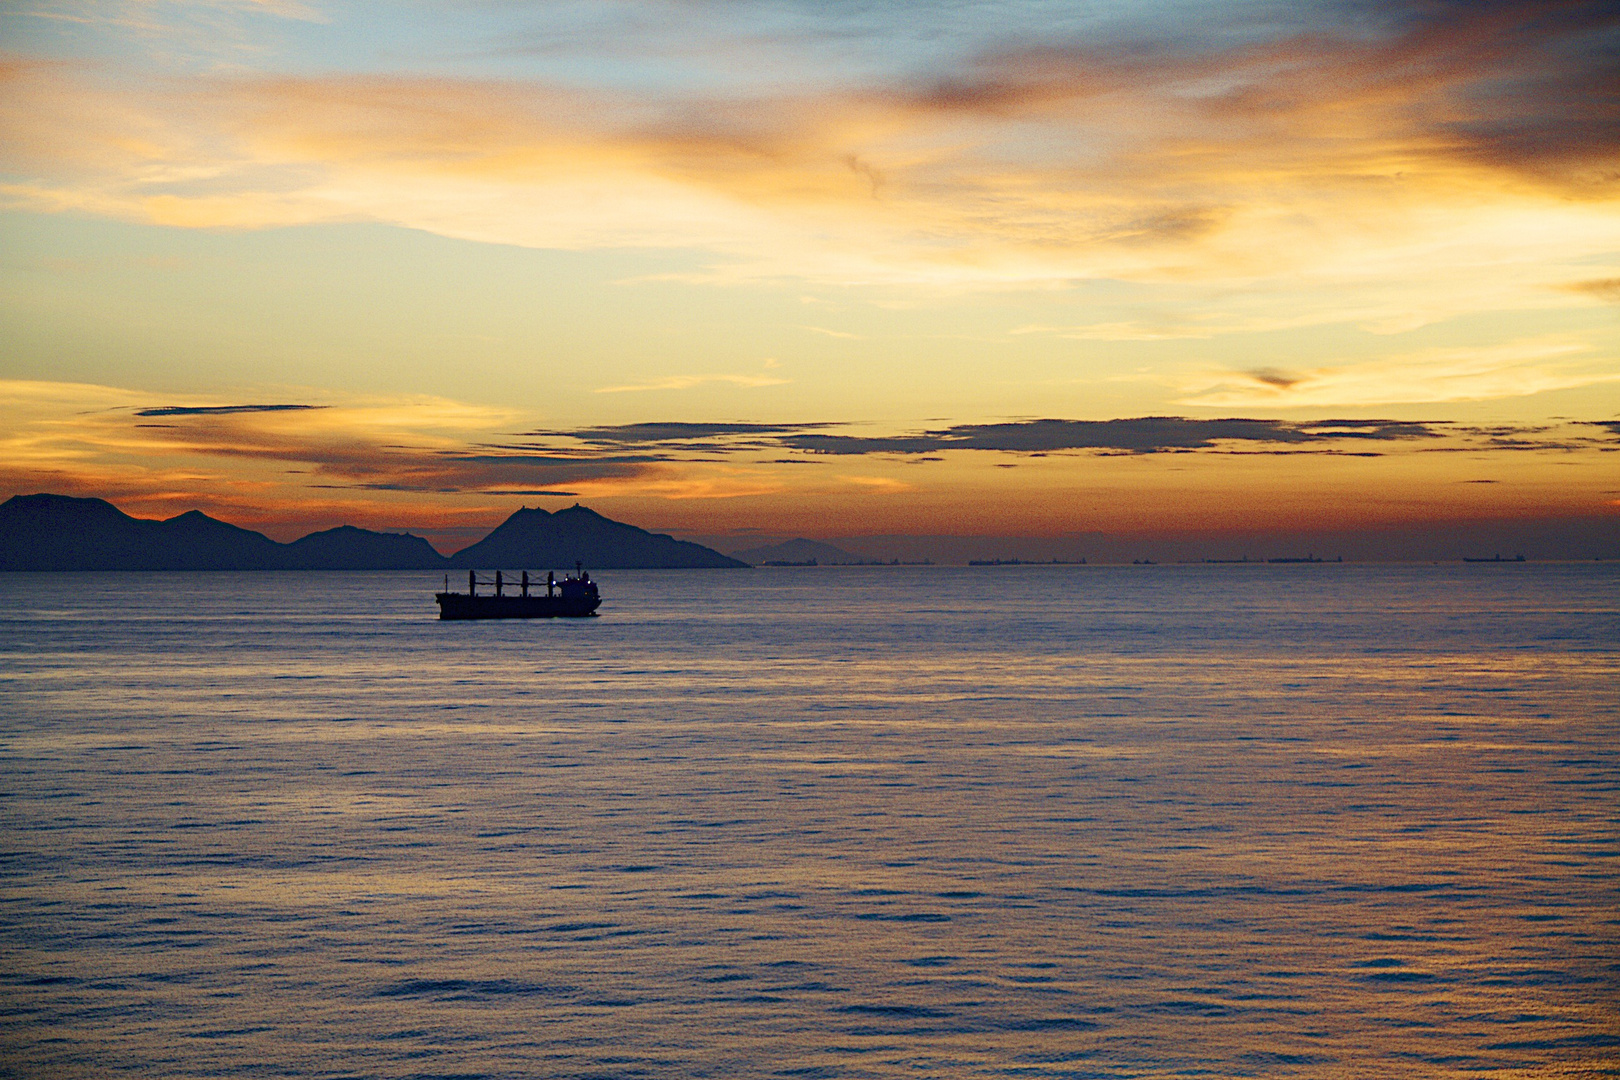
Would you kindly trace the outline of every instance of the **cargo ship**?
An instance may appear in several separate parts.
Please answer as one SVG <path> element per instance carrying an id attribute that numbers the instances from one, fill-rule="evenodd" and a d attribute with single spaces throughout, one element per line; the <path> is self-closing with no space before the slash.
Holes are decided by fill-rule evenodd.
<path id="1" fill-rule="evenodd" d="M 447 577 L 444 591 L 436 594 L 441 620 L 524 618 L 582 617 L 594 615 L 601 602 L 596 584 L 581 566 L 576 573 L 558 580 L 553 571 L 546 574 L 545 594 L 538 593 L 538 578 L 532 579 L 528 571 L 523 571 L 519 579 L 510 581 L 498 570 L 492 579 L 480 580 L 476 571 L 468 571 L 469 590 L 466 594 L 449 592 Z M 493 586 L 493 593 L 479 594 L 477 590 L 480 584 Z M 515 588 L 517 592 L 507 593 L 509 587 Z"/>

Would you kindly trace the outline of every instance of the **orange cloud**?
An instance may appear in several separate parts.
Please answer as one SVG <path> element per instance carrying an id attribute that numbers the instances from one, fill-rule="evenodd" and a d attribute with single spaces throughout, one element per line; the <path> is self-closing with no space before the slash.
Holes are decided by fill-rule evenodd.
<path id="1" fill-rule="evenodd" d="M 1549 391 L 1620 382 L 1613 358 L 1595 357 L 1582 342 L 1556 337 L 1506 342 L 1482 348 L 1436 348 L 1361 362 L 1294 370 L 1260 369 L 1244 372 L 1213 370 L 1185 376 L 1180 404 L 1224 408 L 1288 408 L 1355 407 L 1409 403 L 1473 401 L 1527 396 Z"/>
<path id="2" fill-rule="evenodd" d="M 594 392 L 602 394 L 688 389 L 708 384 L 721 383 L 747 388 L 755 388 L 784 385 L 791 381 L 783 378 L 759 375 L 727 374 L 672 376 L 654 380 L 648 383 L 600 387 Z"/>
<path id="3" fill-rule="evenodd" d="M 1611 303 L 1620 303 L 1620 276 L 1611 278 L 1589 279 L 1565 285 L 1566 289 L 1573 292 L 1592 296 Z"/>
<path id="4" fill-rule="evenodd" d="M 0 495 L 45 491 L 106 497 L 161 517 L 196 507 L 288 537 L 345 520 L 379 526 L 487 527 L 517 500 L 549 495 L 589 498 L 606 512 L 618 507 L 640 522 L 680 521 L 695 529 L 741 526 L 896 531 L 1058 532 L 1083 528 L 1186 528 L 1256 522 L 1417 520 L 1447 514 L 1588 513 L 1613 497 L 1609 458 L 1616 447 L 1616 422 L 1478 427 L 1444 423 L 1338 419 L 1313 422 L 1155 417 L 1101 421 L 1031 420 L 966 425 L 895 435 L 853 435 L 837 424 L 633 424 L 490 438 L 519 417 L 438 399 L 301 401 L 290 391 L 257 400 L 159 400 L 117 387 L 14 381 L 0 384 Z"/>
<path id="5" fill-rule="evenodd" d="M 1246 328 L 1341 318 L 1396 329 L 1461 311 L 1558 304 L 1567 264 L 1619 244 L 1607 95 L 1586 94 L 1604 70 L 1588 39 L 1604 17 L 1585 4 L 1491 5 L 1361 37 L 1306 36 L 1206 52 L 1051 46 L 993 54 L 933 82 L 753 97 L 661 99 L 540 82 L 379 76 L 108 81 L 111 76 L 54 64 L 12 63 L 1 113 L 12 172 L 24 178 L 2 190 L 13 205 L 88 211 L 189 226 L 240 228 L 326 220 L 383 220 L 463 238 L 546 247 L 679 246 L 716 252 L 713 274 L 984 287 L 1098 276 L 1162 282 L 1269 283 L 1271 290 L 1318 289 L 1305 315 L 1271 310 L 1231 324 Z M 1079 336 L 1164 337 L 1154 327 L 1125 324 Z"/>
<path id="6" fill-rule="evenodd" d="M 310 486 L 441 493 L 526 493 L 583 482 L 640 477 L 657 471 L 658 458 L 647 455 L 584 456 L 492 448 L 446 439 L 419 439 L 412 444 L 382 442 L 368 426 L 362 410 L 351 409 L 337 419 L 242 414 L 177 417 L 172 422 L 139 424 L 147 452 L 155 456 L 198 455 L 301 465 Z"/>
<path id="7" fill-rule="evenodd" d="M 0 440 L 11 490 L 81 491 L 94 486 L 120 491 L 245 486 L 270 495 L 298 489 L 447 494 L 529 493 L 577 484 L 662 476 L 663 456 L 645 453 L 585 454 L 492 446 L 481 442 L 492 428 L 515 418 L 507 412 L 436 399 L 339 401 L 312 408 L 283 404 L 161 403 L 129 390 L 81 384 L 0 380 L 8 431 Z"/>

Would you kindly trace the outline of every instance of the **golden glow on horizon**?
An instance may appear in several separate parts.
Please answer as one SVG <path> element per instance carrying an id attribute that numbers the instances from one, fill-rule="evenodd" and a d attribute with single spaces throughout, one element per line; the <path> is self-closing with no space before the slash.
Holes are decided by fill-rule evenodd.
<path id="1" fill-rule="evenodd" d="M 492 428 L 520 428 L 522 418 L 448 400 L 332 400 L 317 408 L 283 410 L 192 401 L 153 406 L 152 396 L 106 386 L 4 382 L 5 486 L 109 497 L 131 513 L 165 517 L 194 507 L 286 538 L 346 521 L 374 527 L 492 525 L 518 505 L 556 492 L 616 515 L 690 532 L 720 533 L 768 524 L 778 531 L 841 535 L 917 533 L 1051 536 L 1083 532 L 1174 534 L 1258 529 L 1331 530 L 1445 519 L 1594 516 L 1613 506 L 1613 443 L 1571 424 L 1524 432 L 1517 450 L 1492 449 L 1503 432 L 1463 430 L 1393 442 L 1262 443 L 1218 440 L 1203 450 L 1163 453 L 1076 450 L 1038 454 L 948 448 L 924 454 L 708 450 L 678 453 L 493 442 Z"/>

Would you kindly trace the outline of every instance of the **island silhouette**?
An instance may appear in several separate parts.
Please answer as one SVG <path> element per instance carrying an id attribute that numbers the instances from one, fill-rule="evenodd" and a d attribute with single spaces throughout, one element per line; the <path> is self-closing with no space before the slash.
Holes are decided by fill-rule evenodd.
<path id="1" fill-rule="evenodd" d="M 851 565 L 874 561 L 831 544 L 801 537 L 777 543 L 757 546 L 733 552 L 733 557 L 754 565 L 776 564 L 783 565 Z"/>
<path id="2" fill-rule="evenodd" d="M 344 526 L 317 532 L 285 544 L 194 510 L 163 521 L 131 517 L 106 500 L 42 493 L 12 497 L 0 505 L 0 571 L 123 570 L 443 570 L 494 566 L 567 567 L 579 562 L 600 569 L 683 568 L 745 568 L 748 564 L 708 548 L 610 519 L 579 504 L 553 512 L 535 508 L 520 508 L 482 540 L 448 556 L 442 555 L 420 536 Z"/>

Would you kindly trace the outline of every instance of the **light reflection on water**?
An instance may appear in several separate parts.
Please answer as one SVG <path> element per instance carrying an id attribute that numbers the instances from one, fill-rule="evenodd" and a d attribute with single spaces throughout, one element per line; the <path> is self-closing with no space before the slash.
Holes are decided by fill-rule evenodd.
<path id="1" fill-rule="evenodd" d="M 1 1070 L 24 1076 L 1006 1076 L 1611 1074 L 1620 1067 L 1616 806 L 1620 575 L 1612 565 L 1472 567 L 885 568 L 605 574 L 603 617 L 586 621 L 444 624 L 433 619 L 431 574 L 0 575 Z"/>

